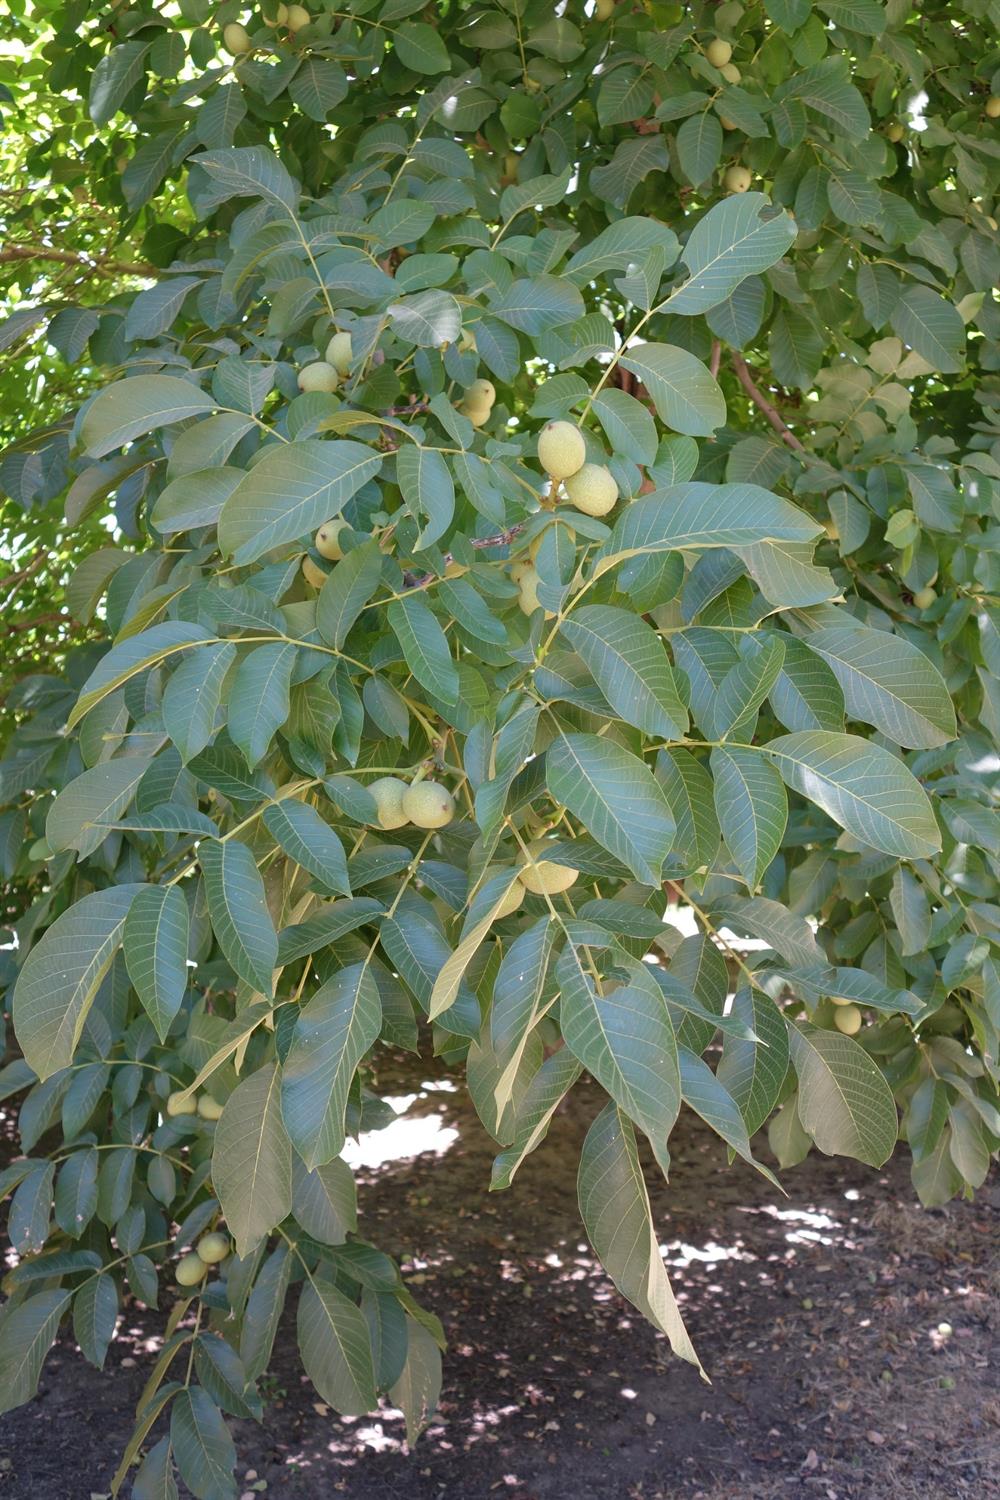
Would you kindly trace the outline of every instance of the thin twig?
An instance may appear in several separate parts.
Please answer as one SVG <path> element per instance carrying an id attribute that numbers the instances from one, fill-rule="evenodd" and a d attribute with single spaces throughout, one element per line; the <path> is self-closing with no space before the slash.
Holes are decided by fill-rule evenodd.
<path id="1" fill-rule="evenodd" d="M 710 372 L 714 378 L 718 376 L 721 360 L 721 343 L 717 338 L 712 341 L 709 365 Z"/>
<path id="2" fill-rule="evenodd" d="M 775 407 L 755 385 L 745 360 L 735 350 L 732 355 L 732 366 L 741 385 L 753 403 L 760 410 L 772 427 L 790 447 L 799 452 L 805 452 L 805 446 L 788 427 Z"/>

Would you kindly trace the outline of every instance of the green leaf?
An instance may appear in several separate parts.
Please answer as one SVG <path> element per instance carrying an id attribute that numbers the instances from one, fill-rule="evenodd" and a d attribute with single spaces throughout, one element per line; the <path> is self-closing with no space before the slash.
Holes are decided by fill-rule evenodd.
<path id="1" fill-rule="evenodd" d="M 126 918 L 123 931 L 123 952 L 128 975 L 162 1043 L 165 1038 L 181 1006 L 187 986 L 187 961 L 189 938 L 189 910 L 182 891 L 176 886 L 145 886 L 137 892 Z"/>
<path id="2" fill-rule="evenodd" d="M 149 40 L 133 40 L 114 47 L 98 61 L 91 75 L 88 108 L 91 120 L 99 127 L 108 124 L 123 106 L 129 95 L 144 77 L 151 44 Z"/>
<path id="3" fill-rule="evenodd" d="M 265 811 L 263 820 L 268 830 L 287 854 L 329 889 L 350 897 L 351 891 L 343 845 L 335 832 L 311 805 L 291 798 L 283 798 Z"/>
<path id="4" fill-rule="evenodd" d="M 451 655 L 448 641 L 436 617 L 420 593 L 411 593 L 390 602 L 386 608 L 386 615 L 403 651 L 407 665 L 419 684 L 445 704 L 457 704 L 459 692 L 459 673 Z"/>
<path id="5" fill-rule="evenodd" d="M 273 1062 L 252 1073 L 231 1093 L 216 1127 L 212 1159 L 212 1181 L 239 1256 L 249 1256 L 292 1209 L 292 1151 L 281 1113 L 281 1074 Z"/>
<path id="6" fill-rule="evenodd" d="M 903 858 L 926 858 L 942 847 L 930 800 L 911 772 L 891 752 L 856 736 L 822 731 L 803 731 L 771 741 L 762 751 L 774 762 L 787 784 L 823 809 L 832 819 L 869 847 Z"/>
<path id="7" fill-rule="evenodd" d="M 357 1066 L 379 1035 L 382 1017 L 380 993 L 365 963 L 349 965 L 330 978 L 303 1007 L 295 1025 L 291 1046 L 283 1066 L 282 1107 L 285 1124 L 296 1150 L 310 1170 L 340 1155 L 346 1135 L 345 1114 L 349 1092 Z"/>
<path id="8" fill-rule="evenodd" d="M 342 1415 L 362 1415 L 372 1410 L 377 1400 L 372 1350 L 367 1322 L 357 1305 L 330 1283 L 310 1277 L 303 1284 L 297 1315 L 298 1342 L 305 1370 L 321 1398 Z"/>
<path id="9" fill-rule="evenodd" d="M 233 467 L 225 466 L 220 468 L 200 470 L 182 474 L 165 487 L 154 504 L 150 518 L 157 530 L 166 535 L 216 524 L 225 503 L 244 477 L 243 471 Z"/>
<path id="10" fill-rule="evenodd" d="M 342 1244 L 357 1228 L 357 1198 L 354 1178 L 350 1168 L 342 1159 L 336 1159 L 308 1171 L 296 1154 L 292 1164 L 292 1213 L 304 1231 L 313 1239 L 328 1245 Z"/>
<path id="11" fill-rule="evenodd" d="M 172 1453 L 169 1436 L 165 1436 L 148 1451 L 133 1481 L 130 1500 L 177 1500 L 178 1493 L 173 1470 Z"/>
<path id="12" fill-rule="evenodd" d="M 930 365 L 932 369 L 944 373 L 958 373 L 963 367 L 966 334 L 963 320 L 957 308 L 930 288 L 917 281 L 907 286 L 900 296 L 890 316 L 890 323 L 895 333 Z"/>
<path id="13" fill-rule="evenodd" d="M 843 690 L 848 716 L 874 725 L 900 746 L 928 748 L 948 742 L 957 735 L 955 714 L 948 688 L 933 662 L 922 650 L 896 635 L 859 625 L 821 629 L 802 636 L 802 643 L 828 663 Z"/>
<path id="14" fill-rule="evenodd" d="M 263 759 L 269 748 L 275 732 L 286 723 L 290 710 L 290 691 L 292 675 L 298 653 L 298 647 L 287 643 L 259 645 L 245 656 L 235 672 L 229 702 L 229 732 L 233 741 L 242 752 L 251 770 Z"/>
<path id="15" fill-rule="evenodd" d="M 350 551 L 335 567 L 320 591 L 316 611 L 316 625 L 323 639 L 338 650 L 342 647 L 350 630 L 375 591 L 381 575 L 383 556 L 376 542 L 369 541 Z"/>
<path id="16" fill-rule="evenodd" d="M 436 449 L 412 446 L 405 446 L 396 456 L 397 482 L 409 511 L 421 529 L 414 546 L 416 550 L 430 546 L 444 535 L 451 523 L 454 514 L 455 500 L 454 482 L 444 458 Z"/>
<path id="17" fill-rule="evenodd" d="M 661 421 L 678 432 L 690 436 L 709 436 L 726 421 L 726 404 L 720 387 L 706 366 L 688 351 L 671 345 L 654 343 L 629 346 L 629 352 L 619 361 L 625 369 L 638 376 L 648 390 Z"/>
<path id="18" fill-rule="evenodd" d="M 856 1041 L 842 1033 L 822 1030 L 802 1020 L 788 1027 L 791 1059 L 799 1080 L 798 1112 L 803 1126 L 825 1154 L 851 1156 L 874 1167 L 880 1167 L 892 1153 L 896 1142 L 898 1121 L 891 1089 L 876 1064 Z"/>
<path id="19" fill-rule="evenodd" d="M 94 852 L 107 836 L 109 827 L 122 816 L 133 799 L 137 786 L 149 767 L 149 760 L 133 756 L 106 761 L 85 771 L 60 791 L 49 807 L 45 827 L 46 841 L 53 852 L 76 848 L 81 859 Z"/>
<path id="20" fill-rule="evenodd" d="M 15 1306 L 8 1306 L 0 1326 L 0 1414 L 8 1412 L 30 1400 L 35 1394 L 44 1360 L 55 1339 L 61 1317 L 69 1304 L 72 1293 L 60 1288 L 53 1288 L 35 1294 Z"/>
<path id="21" fill-rule="evenodd" d="M 582 1218 L 594 1251 L 621 1294 L 638 1308 L 654 1327 L 665 1333 L 675 1354 L 693 1364 L 705 1375 L 685 1328 L 662 1261 L 650 1213 L 648 1196 L 640 1168 L 633 1126 L 613 1103 L 609 1103 L 590 1127 L 581 1153 L 578 1177 L 578 1193 Z"/>
<path id="22" fill-rule="evenodd" d="M 754 892 L 780 849 L 787 822 L 787 797 L 780 776 L 754 749 L 726 746 L 713 748 L 711 755 L 715 809 L 725 842 L 749 890 Z"/>
<path id="23" fill-rule="evenodd" d="M 767 269 L 778 261 L 791 246 L 797 232 L 795 221 L 789 213 L 772 205 L 762 193 L 749 192 L 732 196 L 710 208 L 691 233 L 680 257 L 689 274 L 689 279 L 667 299 L 665 306 L 673 314 L 693 315 L 704 312 L 726 299 L 740 282 Z"/>
<path id="24" fill-rule="evenodd" d="M 234 1475 L 236 1455 L 231 1436 L 220 1411 L 204 1389 L 195 1385 L 178 1390 L 171 1404 L 170 1440 L 181 1478 L 198 1500 L 229 1500 L 236 1495 Z"/>
<path id="25" fill-rule="evenodd" d="M 715 114 L 705 110 L 686 119 L 678 130 L 676 142 L 677 154 L 681 168 L 690 183 L 697 186 L 707 181 L 717 168 L 721 157 L 723 144 L 723 130 Z"/>
<path id="26" fill-rule="evenodd" d="M 658 246 L 664 248 L 666 265 L 674 264 L 679 250 L 679 243 L 673 231 L 655 219 L 633 216 L 611 223 L 594 238 L 575 252 L 562 273 L 563 278 L 580 286 L 610 271 L 623 271 L 650 249 Z"/>
<path id="27" fill-rule="evenodd" d="M 269 997 L 272 993 L 272 977 L 277 958 L 278 940 L 266 903 L 264 887 L 252 853 L 246 845 L 236 840 L 206 841 L 199 846 L 199 859 L 204 877 L 209 914 L 222 951 L 234 971 L 257 991 Z"/>
<path id="28" fill-rule="evenodd" d="M 211 178 L 210 190 L 199 192 L 199 207 L 204 208 L 227 202 L 234 197 L 257 197 L 294 216 L 299 195 L 295 182 L 273 152 L 261 145 L 201 152 L 195 159 L 195 164 Z"/>
<path id="29" fill-rule="evenodd" d="M 431 1419 L 438 1405 L 442 1381 L 442 1363 L 440 1349 L 430 1332 L 414 1318 L 406 1318 L 407 1344 L 406 1362 L 402 1372 L 390 1389 L 390 1399 L 395 1406 L 402 1410 L 405 1418 L 407 1441 L 412 1446 Z"/>
<path id="30" fill-rule="evenodd" d="M 167 681 L 161 705 L 164 726 L 185 764 L 209 745 L 214 735 L 217 716 L 228 674 L 236 658 L 236 647 L 230 642 L 217 642 L 194 650 L 180 662 Z"/>
<path id="31" fill-rule="evenodd" d="M 754 1035 L 749 1039 L 728 1034 L 724 1037 L 722 1055 L 715 1076 L 735 1101 L 745 1121 L 748 1135 L 752 1137 L 768 1117 L 777 1101 L 788 1067 L 788 1037 L 781 1013 L 769 997 L 744 986 L 735 994 L 731 1012 L 734 1018 L 744 1022 Z"/>
<path id="32" fill-rule="evenodd" d="M 187 621 L 168 621 L 154 626 L 113 646 L 91 672 L 67 721 L 67 729 L 72 729 L 90 709 L 132 678 L 168 657 L 202 643 L 215 641 L 214 635 L 201 627 Z"/>
<path id="33" fill-rule="evenodd" d="M 602 426 L 614 452 L 637 463 L 648 465 L 654 463 L 658 445 L 658 437 L 655 423 L 651 414 L 645 406 L 633 396 L 614 388 L 605 388 L 593 401 L 592 410 Z"/>
<path id="34" fill-rule="evenodd" d="M 79 442 L 92 458 L 99 458 L 156 429 L 217 409 L 217 402 L 191 381 L 176 376 L 162 375 L 138 375 L 116 381 L 102 390 L 90 401 L 80 420 Z"/>
<path id="35" fill-rule="evenodd" d="M 76 1341 L 85 1358 L 98 1369 L 103 1369 L 107 1351 L 114 1334 L 118 1312 L 118 1293 L 114 1278 L 107 1273 L 84 1280 L 75 1295 L 73 1305 L 73 1330 Z"/>
<path id="36" fill-rule="evenodd" d="M 139 884 L 126 884 L 85 895 L 56 919 L 27 955 L 13 992 L 14 1030 L 26 1060 L 41 1081 L 70 1064 L 95 995 L 121 943 L 125 920 Z"/>
<path id="37" fill-rule="evenodd" d="M 785 647 L 781 637 L 773 636 L 758 647 L 748 642 L 742 658 L 729 669 L 719 686 L 715 707 L 714 733 L 721 740 L 733 735 L 748 737 L 750 732 L 744 726 L 752 722 L 758 710 L 775 685 L 784 661 Z"/>
<path id="38" fill-rule="evenodd" d="M 398 337 L 421 348 L 435 348 L 455 341 L 460 333 L 462 322 L 461 304 L 449 293 L 438 290 L 428 290 L 409 295 L 391 304 L 386 310 Z"/>
<path id="39" fill-rule="evenodd" d="M 382 456 L 354 441 L 309 439 L 269 449 L 245 476 L 224 504 L 218 523 L 219 546 L 238 566 L 250 563 L 281 544 L 293 541 L 339 515 L 357 490 L 380 471 Z"/>
<path id="40" fill-rule="evenodd" d="M 490 307 L 491 313 L 505 323 L 523 333 L 536 336 L 574 321 L 585 314 L 586 308 L 579 290 L 570 281 L 550 275 L 545 275 L 515 281 Z"/>
<path id="41" fill-rule="evenodd" d="M 663 863 L 671 847 L 675 826 L 663 793 L 646 765 L 620 746 L 594 735 L 560 733 L 546 753 L 546 782 L 551 795 L 577 817 L 600 844 L 628 867 L 642 884 L 659 885 Z"/>
<path id="42" fill-rule="evenodd" d="M 602 570 L 624 557 L 683 548 L 736 547 L 761 542 L 811 542 L 822 530 L 812 518 L 788 502 L 756 486 L 739 484 L 714 485 L 697 482 L 670 486 L 632 501 L 620 518 L 598 564 Z"/>
<path id="43" fill-rule="evenodd" d="M 302 61 L 288 88 L 289 96 L 309 118 L 323 123 L 333 109 L 347 97 L 349 86 L 347 77 L 340 65 L 332 60 L 307 55 Z"/>
<path id="44" fill-rule="evenodd" d="M 650 1138 L 658 1158 L 666 1159 L 667 1141 L 680 1107 L 680 1084 L 675 1036 L 662 996 L 654 980 L 642 981 L 637 974 L 624 985 L 603 981 L 604 994 L 587 971 L 575 947 L 569 944 L 557 962 L 556 973 L 561 992 L 560 1023 L 566 1045 L 623 1110 Z"/>
<path id="45" fill-rule="evenodd" d="M 443 39 L 435 27 L 423 22 L 407 21 L 392 31 L 393 43 L 400 62 L 409 70 L 422 74 L 431 74 L 448 71 L 451 66 L 451 60 Z"/>
<path id="46" fill-rule="evenodd" d="M 678 692 L 676 680 L 659 636 L 640 617 L 625 609 L 598 605 L 580 607 L 561 622 L 561 633 L 583 659 L 608 701 L 627 723 L 669 740 L 686 735 L 689 717 Z"/>
<path id="47" fill-rule="evenodd" d="M 735 1101 L 704 1060 L 682 1045 L 678 1049 L 682 1095 L 684 1102 L 700 1116 L 732 1149 L 776 1186 L 777 1180 L 769 1169 L 756 1162 L 751 1154 L 749 1137 L 744 1119 Z"/>

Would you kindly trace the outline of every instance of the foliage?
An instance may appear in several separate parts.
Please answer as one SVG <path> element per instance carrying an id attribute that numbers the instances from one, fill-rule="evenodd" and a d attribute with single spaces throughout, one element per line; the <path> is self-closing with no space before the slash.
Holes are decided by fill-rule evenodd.
<path id="1" fill-rule="evenodd" d="M 6 217 L 22 256 L 2 257 L 12 384 L 34 392 L 0 464 L 0 483 L 35 535 L 76 556 L 55 660 L 38 659 L 8 696 L 0 854 L 19 909 L 5 976 L 17 1052 L 0 1077 L 20 1105 L 22 1156 L 3 1174 L 17 1263 L 0 1334 L 4 1405 L 28 1399 L 63 1316 L 89 1359 L 102 1364 L 124 1291 L 153 1306 L 176 1253 L 183 1287 L 113 1490 L 141 1460 L 135 1495 L 173 1494 L 173 1469 L 204 1500 L 235 1494 L 226 1414 L 254 1415 L 282 1307 L 294 1284 L 303 1363 L 324 1401 L 357 1414 L 388 1392 L 415 1439 L 438 1399 L 442 1334 L 385 1254 L 359 1237 L 344 1138 L 390 1117 L 376 1090 L 378 1049 L 428 1046 L 460 1071 L 498 1149 L 492 1187 L 506 1189 L 584 1068 L 608 1095 L 580 1157 L 580 1212 L 615 1285 L 696 1365 L 659 1253 L 642 1173 L 645 1147 L 667 1172 L 671 1129 L 686 1105 L 750 1165 L 761 1128 L 783 1167 L 816 1148 L 881 1165 L 902 1133 L 925 1204 L 980 1186 L 998 1142 L 1000 594 L 1000 356 L 996 0 L 912 9 L 900 0 L 564 6 L 533 0 L 428 6 L 408 0 L 315 0 L 309 17 L 180 0 L 176 6 L 13 5 L 26 60 L 11 90 L 23 172 Z M 77 187 L 91 206 L 54 262 L 55 224 Z M 691 908 L 696 936 L 662 922 L 668 900 Z M 225 1224 L 234 1254 L 199 1238 Z"/>

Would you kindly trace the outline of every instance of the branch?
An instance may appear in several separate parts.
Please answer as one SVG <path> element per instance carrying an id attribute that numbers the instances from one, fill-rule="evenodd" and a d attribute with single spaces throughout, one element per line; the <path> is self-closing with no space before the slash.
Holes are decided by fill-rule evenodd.
<path id="1" fill-rule="evenodd" d="M 760 410 L 772 427 L 790 447 L 799 452 L 806 453 L 805 446 L 788 427 L 775 407 L 763 394 L 754 383 L 745 360 L 733 350 L 731 362 L 740 384 L 754 405 Z"/>
<path id="2" fill-rule="evenodd" d="M 709 366 L 710 372 L 714 378 L 718 376 L 721 360 L 721 343 L 718 339 L 714 339 L 712 343 Z"/>
<path id="3" fill-rule="evenodd" d="M 46 246 L 14 246 L 0 250 L 0 264 L 4 264 L 24 261 L 29 262 L 47 260 L 105 274 L 127 274 L 148 277 L 156 274 L 153 265 L 91 257 L 83 252 L 65 251 Z"/>

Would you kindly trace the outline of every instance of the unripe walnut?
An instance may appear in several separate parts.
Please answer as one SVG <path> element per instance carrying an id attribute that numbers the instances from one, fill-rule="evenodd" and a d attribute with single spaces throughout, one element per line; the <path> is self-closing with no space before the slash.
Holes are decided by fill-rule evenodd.
<path id="1" fill-rule="evenodd" d="M 987 100 L 985 106 L 985 112 L 988 118 L 994 119 L 1000 117 L 1000 95 L 991 95 Z"/>
<path id="2" fill-rule="evenodd" d="M 609 469 L 601 465 L 586 463 L 565 481 L 565 489 L 571 503 L 581 512 L 597 517 L 607 514 L 617 502 L 619 495 L 617 484 Z"/>
<path id="3" fill-rule="evenodd" d="M 486 404 L 479 404 L 464 402 L 459 406 L 459 411 L 477 428 L 482 427 L 489 419 L 493 409 L 492 403 Z"/>
<path id="4" fill-rule="evenodd" d="M 350 333 L 345 331 L 337 331 L 331 338 L 325 350 L 325 361 L 333 366 L 340 376 L 345 376 L 349 374 L 352 357 L 352 338 Z"/>
<path id="5" fill-rule="evenodd" d="M 615 0 L 595 0 L 595 19 L 602 22 L 609 20 L 614 13 L 615 7 Z"/>
<path id="6" fill-rule="evenodd" d="M 223 29 L 223 41 L 226 48 L 234 57 L 250 51 L 252 47 L 252 41 L 246 28 L 241 23 L 229 23 Z"/>
<path id="7" fill-rule="evenodd" d="M 732 85 L 738 84 L 741 80 L 742 75 L 738 67 L 734 64 L 730 62 L 723 65 L 719 70 L 725 80 Z"/>
<path id="8" fill-rule="evenodd" d="M 197 1099 L 197 1112 L 200 1117 L 209 1120 L 218 1120 L 222 1115 L 224 1106 L 207 1093 L 203 1093 Z"/>
<path id="9" fill-rule="evenodd" d="M 186 1287 L 196 1286 L 206 1276 L 208 1267 L 205 1261 L 196 1253 L 185 1254 L 179 1261 L 175 1271 L 176 1282 L 180 1285 Z"/>
<path id="10" fill-rule="evenodd" d="M 834 1017 L 835 1026 L 842 1033 L 849 1036 L 853 1036 L 860 1030 L 863 1019 L 860 1009 L 856 1005 L 850 1004 L 836 1010 Z"/>
<path id="11" fill-rule="evenodd" d="M 536 568 L 532 565 L 522 572 L 518 580 L 519 596 L 519 606 L 523 613 L 529 616 L 542 606 L 538 598 L 538 587 L 540 578 Z M 554 612 L 544 609 L 544 618 L 549 619 L 554 618 Z"/>
<path id="12" fill-rule="evenodd" d="M 229 1237 L 221 1232 L 212 1232 L 201 1237 L 196 1246 L 196 1253 L 205 1265 L 219 1264 L 229 1254 L 230 1244 Z"/>
<path id="13" fill-rule="evenodd" d="M 296 32 L 309 24 L 312 18 L 306 8 L 298 4 L 291 4 L 286 7 L 285 24 L 291 32 Z"/>
<path id="14" fill-rule="evenodd" d="M 287 24 L 288 8 L 285 3 L 279 3 L 275 11 L 273 20 L 265 18 L 265 24 L 270 27 L 283 26 Z"/>
<path id="15" fill-rule="evenodd" d="M 303 557 L 301 568 L 303 576 L 308 584 L 317 589 L 322 587 L 329 576 L 307 555 Z"/>
<path id="16" fill-rule="evenodd" d="M 558 420 L 546 424 L 538 438 L 538 458 L 545 471 L 555 480 L 563 480 L 577 472 L 583 465 L 586 455 L 586 446 L 582 435 L 577 427 L 568 421 Z"/>
<path id="17" fill-rule="evenodd" d="M 929 609 L 935 602 L 938 596 L 935 589 L 929 585 L 917 591 L 914 597 L 914 603 L 916 607 L 922 610 Z"/>
<path id="18" fill-rule="evenodd" d="M 905 133 L 904 126 L 898 122 L 893 122 L 887 127 L 886 134 L 890 142 L 897 143 L 902 140 Z"/>
<path id="19" fill-rule="evenodd" d="M 403 797 L 409 789 L 407 783 L 396 777 L 386 776 L 379 779 L 369 785 L 368 790 L 376 803 L 378 823 L 383 830 L 391 830 L 404 826 L 410 821 L 403 809 Z"/>
<path id="20" fill-rule="evenodd" d="M 528 845 L 528 858 L 522 857 L 518 878 L 527 890 L 535 894 L 553 894 L 567 890 L 577 881 L 579 871 L 544 857 L 544 850 L 550 846 L 546 839 L 537 839 Z"/>
<path id="21" fill-rule="evenodd" d="M 727 41 L 720 38 L 715 38 L 707 45 L 705 54 L 708 61 L 715 67 L 720 69 L 729 62 L 732 56 L 732 45 Z"/>
<path id="22" fill-rule="evenodd" d="M 515 878 L 505 895 L 502 902 L 495 915 L 495 920 L 499 920 L 513 913 L 522 905 L 525 893 L 525 887 L 519 878 Z"/>
<path id="23" fill-rule="evenodd" d="M 727 169 L 724 178 L 724 186 L 730 193 L 739 194 L 747 191 L 751 185 L 752 175 L 749 169 L 741 165 L 734 165 Z"/>
<path id="24" fill-rule="evenodd" d="M 197 1112 L 197 1104 L 195 1096 L 183 1097 L 185 1091 L 174 1091 L 169 1096 L 166 1102 L 166 1114 L 171 1117 L 193 1115 Z"/>
<path id="25" fill-rule="evenodd" d="M 329 560 L 338 561 L 342 559 L 344 555 L 339 541 L 339 536 L 347 527 L 347 523 L 341 518 L 335 517 L 319 528 L 314 536 L 314 545 L 321 556 Z"/>
<path id="26" fill-rule="evenodd" d="M 428 781 L 422 781 L 407 788 L 402 799 L 402 810 L 415 826 L 426 829 L 442 828 L 453 820 L 455 808 L 454 800 L 449 790 L 440 784 Z"/>
<path id="27" fill-rule="evenodd" d="M 334 392 L 339 384 L 339 376 L 333 365 L 324 360 L 311 362 L 300 370 L 297 380 L 299 388 L 302 392 Z"/>
<path id="28" fill-rule="evenodd" d="M 489 380 L 481 378 L 472 382 L 464 394 L 465 405 L 474 407 L 483 406 L 492 407 L 496 399 L 496 391 L 494 385 Z"/>

